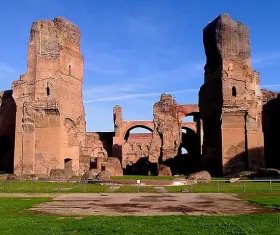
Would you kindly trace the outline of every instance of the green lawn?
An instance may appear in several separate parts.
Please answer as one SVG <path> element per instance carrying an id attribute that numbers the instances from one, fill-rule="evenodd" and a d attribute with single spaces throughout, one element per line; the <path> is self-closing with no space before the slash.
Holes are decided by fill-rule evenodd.
<path id="1" fill-rule="evenodd" d="M 109 186 L 97 184 L 88 184 L 72 183 L 50 182 L 42 182 L 20 181 L 11 181 L 3 182 L 5 181 L 0 182 L 0 192 L 11 193 L 59 193 L 57 192 L 64 193 L 84 192 L 97 193 L 106 192 L 109 188 Z"/>
<path id="2" fill-rule="evenodd" d="M 135 181 L 139 179 L 142 180 L 171 180 L 177 177 L 175 176 L 156 176 L 140 175 L 126 175 L 122 176 L 112 176 L 111 179 L 114 180 L 135 180 Z M 178 177 L 180 177 L 179 175 Z"/>
<path id="3" fill-rule="evenodd" d="M 71 193 L 75 192 L 86 193 L 118 192 L 126 192 L 130 193 L 139 191 L 137 186 L 120 186 L 120 188 L 115 191 L 110 191 L 110 186 L 90 183 L 85 184 L 75 183 L 68 183 L 46 182 L 16 181 L 0 181 L 0 193 Z M 222 181 L 218 182 L 213 181 L 209 183 L 201 183 L 192 185 L 182 186 L 167 186 L 165 187 L 168 192 L 181 192 L 182 189 L 186 189 L 190 192 L 207 193 L 207 192 L 234 193 L 242 193 L 271 192 L 280 192 L 280 182 L 273 182 L 270 186 L 269 182 L 246 182 L 226 183 Z M 140 186 L 139 188 L 140 192 L 157 192 L 154 186 Z"/>
<path id="4" fill-rule="evenodd" d="M 206 193 L 213 193 L 217 192 L 224 193 L 247 193 L 266 192 L 270 192 L 271 189 L 272 191 L 273 192 L 280 192 L 280 182 L 274 182 L 271 184 L 271 188 L 269 182 L 237 182 L 233 183 L 225 182 L 222 181 L 218 182 L 213 181 L 209 183 L 201 183 L 192 185 L 182 186 L 167 186 L 166 189 L 170 192 L 179 192 L 183 189 L 187 189 L 189 192 Z"/>
<path id="5" fill-rule="evenodd" d="M 255 194 L 243 194 L 239 195 L 240 198 L 244 200 L 250 201 L 250 202 L 264 207 L 269 208 L 280 210 L 280 193 L 257 193 Z"/>
<path id="6" fill-rule="evenodd" d="M 172 180 L 178 178 L 184 178 L 187 176 L 179 176 L 181 175 L 175 176 L 157 176 L 139 175 L 125 175 L 121 176 L 112 176 L 111 179 L 114 180 L 138 180 L 136 179 L 145 180 Z M 216 180 L 226 180 L 229 178 L 218 177 L 214 177 L 211 179 Z"/>
<path id="7" fill-rule="evenodd" d="M 86 234 L 93 234 L 98 235 L 111 234 L 126 235 L 131 234 L 135 235 L 150 234 L 162 235 L 169 234 L 234 234 L 267 234 L 271 235 L 276 234 L 280 234 L 280 214 L 253 215 L 231 216 L 153 216 L 149 217 L 131 216 L 108 217 L 102 216 L 90 216 L 82 218 L 57 216 L 53 215 L 36 214 L 25 210 L 36 204 L 50 200 L 49 198 L 0 198 L 0 235 L 32 235 L 39 234 L 37 235 Z M 275 203 L 275 201 L 268 200 L 267 203 Z"/>

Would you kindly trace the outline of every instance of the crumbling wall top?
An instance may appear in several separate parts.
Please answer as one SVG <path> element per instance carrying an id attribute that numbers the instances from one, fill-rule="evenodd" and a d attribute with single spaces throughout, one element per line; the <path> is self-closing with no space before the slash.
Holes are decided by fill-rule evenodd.
<path id="1" fill-rule="evenodd" d="M 57 17 L 52 20 L 41 20 L 33 22 L 30 33 L 30 43 L 37 41 L 37 49 L 55 44 L 58 45 L 58 44 L 69 48 L 75 51 L 80 52 L 80 43 L 81 33 L 78 27 L 74 24 L 66 19 L 62 17 Z M 59 47 L 57 47 L 56 51 L 59 51 Z M 41 50 L 42 53 L 42 49 Z"/>
<path id="2" fill-rule="evenodd" d="M 215 19 L 206 26 L 203 31 L 203 41 L 208 64 L 210 62 L 214 63 L 213 59 L 214 60 L 228 59 L 233 60 L 245 60 L 250 66 L 251 60 L 251 55 L 249 37 L 249 30 L 247 26 L 241 22 L 232 20 L 229 14 L 221 14 Z"/>
<path id="3" fill-rule="evenodd" d="M 276 96 L 279 96 L 279 93 L 275 92 L 265 89 L 261 89 L 262 93 L 262 101 L 264 106 L 267 102 L 268 102 L 278 97 Z"/>

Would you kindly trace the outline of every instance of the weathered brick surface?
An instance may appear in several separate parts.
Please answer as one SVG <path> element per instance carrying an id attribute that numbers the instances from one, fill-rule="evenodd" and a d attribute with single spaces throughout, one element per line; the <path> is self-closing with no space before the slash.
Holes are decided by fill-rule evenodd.
<path id="1" fill-rule="evenodd" d="M 184 143 L 182 136 L 182 130 L 183 124 L 186 126 L 182 121 L 184 117 L 188 115 L 192 115 L 198 112 L 198 107 L 195 105 L 178 105 L 171 95 L 163 94 L 162 93 L 160 101 L 155 104 L 153 112 L 154 114 L 154 120 L 153 118 L 154 127 L 151 144 L 149 151 L 149 162 L 157 164 L 165 164 L 171 166 L 173 172 L 178 174 L 178 165 L 180 165 L 180 161 L 175 162 L 177 158 L 183 157 L 179 151 L 180 148 Z M 195 128 L 197 133 L 201 131 Z M 195 163 L 190 161 L 188 164 L 193 164 Z M 198 144 L 198 152 L 200 147 Z"/>
<path id="2" fill-rule="evenodd" d="M 249 40 L 249 30 L 244 24 L 232 20 L 229 15 L 225 14 L 218 17 L 204 28 L 203 35 L 204 46 L 207 59 L 205 67 L 205 79 L 199 93 L 199 101 L 200 113 L 203 121 L 204 133 L 204 141 L 203 145 L 204 159 L 205 164 L 211 173 L 233 174 L 248 168 L 252 170 L 264 166 L 263 141 L 263 137 L 261 124 L 262 118 L 262 93 L 260 89 L 260 83 L 259 74 L 251 68 L 251 54 Z"/>
<path id="3" fill-rule="evenodd" d="M 93 158 L 102 156 L 106 158 L 106 151 L 103 151 L 101 142 L 92 135 L 86 135 L 85 124 L 85 118 L 82 93 L 83 75 L 83 57 L 80 52 L 80 32 L 77 26 L 63 18 L 56 18 L 52 21 L 48 20 L 34 22 L 31 29 L 28 50 L 28 59 L 27 72 L 16 81 L 13 84 L 14 97 L 18 106 L 16 130 L 16 144 L 14 161 L 14 170 L 16 174 L 49 174 L 52 169 L 64 169 L 70 166 L 75 174 L 80 174 L 87 170 L 81 167 L 80 156 L 89 155 Z"/>
<path id="4" fill-rule="evenodd" d="M 146 121 L 124 121 L 122 115 L 122 107 L 118 106 L 118 105 L 114 107 L 113 114 L 115 130 L 113 149 L 113 155 L 119 158 L 125 173 L 132 174 L 148 174 L 149 170 L 149 164 L 153 163 L 158 164 L 173 158 L 178 155 L 178 151 L 182 142 L 182 127 L 192 129 L 195 133 L 198 132 L 197 122 L 182 122 L 186 115 L 191 115 L 198 112 L 198 105 L 179 105 L 174 101 L 170 95 L 163 94 L 161 101 L 156 103 L 154 106 L 154 120 Z M 130 133 L 130 130 L 139 127 L 149 130 L 152 133 Z M 175 138 L 177 138 L 177 142 L 174 144 Z M 163 155 L 164 160 L 161 159 Z"/>

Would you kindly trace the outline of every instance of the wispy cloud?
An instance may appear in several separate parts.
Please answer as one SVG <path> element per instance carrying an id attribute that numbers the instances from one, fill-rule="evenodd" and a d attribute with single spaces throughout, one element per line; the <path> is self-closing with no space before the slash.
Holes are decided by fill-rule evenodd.
<path id="1" fill-rule="evenodd" d="M 280 84 L 272 84 L 270 85 L 264 85 L 260 86 L 263 88 L 267 88 L 272 87 L 270 88 L 280 87 Z"/>
<path id="2" fill-rule="evenodd" d="M 89 100 L 85 100 L 84 103 L 102 102 L 105 101 L 113 101 L 129 99 L 133 99 L 145 97 L 149 97 L 158 96 L 162 94 L 162 93 L 171 94 L 189 93 L 192 92 L 199 92 L 199 89 L 197 88 L 195 89 L 186 89 L 174 91 L 159 92 L 151 93 L 137 93 L 125 95 L 109 97 L 106 97 Z M 280 87 L 280 84 L 272 84 L 270 85 L 263 85 L 260 87 L 264 88 L 275 87 Z"/>
<path id="3" fill-rule="evenodd" d="M 143 97 L 158 96 L 162 94 L 163 93 L 171 94 L 175 94 L 191 92 L 197 92 L 200 90 L 196 89 L 184 89 L 186 90 L 170 91 L 166 92 L 148 93 L 131 94 L 127 95 L 112 97 L 107 97 L 90 100 L 87 100 L 83 102 L 86 103 L 90 103 L 94 102 L 109 101 L 121 100 L 128 99 L 133 99 Z"/>
<path id="4" fill-rule="evenodd" d="M 3 74 L 3 73 L 8 74 L 18 74 L 18 71 L 11 66 L 5 63 L 1 62 L 0 63 L 0 73 Z"/>
<path id="5" fill-rule="evenodd" d="M 168 81 L 173 83 L 174 81 L 179 82 L 188 80 L 199 76 L 203 74 L 203 63 L 199 61 L 197 62 L 187 63 L 179 67 L 167 70 L 159 71 L 161 72 L 150 73 L 134 79 L 135 80 L 143 82 L 151 82 L 156 84 L 160 84 L 168 82 Z"/>
<path id="6" fill-rule="evenodd" d="M 124 72 L 124 68 L 123 61 L 119 56 L 109 52 L 102 52 L 87 50 L 85 50 L 85 70 L 93 72 L 100 74 L 104 74 L 111 75 L 121 74 Z"/>
<path id="7" fill-rule="evenodd" d="M 2 62 L 0 62 L 0 90 L 6 90 L 10 89 L 12 81 L 17 79 L 19 75 L 19 74 L 18 70 L 7 64 Z"/>
<path id="8" fill-rule="evenodd" d="M 143 91 L 148 89 L 147 85 L 143 83 L 140 83 L 136 81 L 127 81 L 125 82 L 121 82 L 115 83 L 117 82 L 112 82 L 109 84 L 95 85 L 94 84 L 92 88 L 91 85 L 86 87 L 83 92 L 85 98 L 88 99 L 98 99 L 99 97 L 110 96 L 110 97 L 121 96 L 137 92 Z"/>
<path id="9" fill-rule="evenodd" d="M 253 56 L 252 60 L 253 64 L 257 64 L 256 65 L 264 63 L 276 61 L 280 59 L 280 51 L 275 51 L 277 52 L 269 52 L 257 54 L 256 56 Z"/>

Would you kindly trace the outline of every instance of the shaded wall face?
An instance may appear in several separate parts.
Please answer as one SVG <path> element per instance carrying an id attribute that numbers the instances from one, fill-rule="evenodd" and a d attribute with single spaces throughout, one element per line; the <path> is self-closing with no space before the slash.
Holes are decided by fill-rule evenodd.
<path id="1" fill-rule="evenodd" d="M 99 136 L 99 138 L 102 143 L 103 147 L 106 151 L 109 157 L 112 157 L 112 150 L 113 142 L 114 132 L 97 132 L 97 133 Z"/>
<path id="2" fill-rule="evenodd" d="M 278 97 L 269 101 L 267 104 L 264 104 L 263 109 L 263 125 L 264 133 L 265 149 L 265 153 L 266 167 L 280 169 L 280 146 L 279 148 L 280 140 L 280 97 L 278 94 Z"/>
<path id="3" fill-rule="evenodd" d="M 15 132 L 16 112 L 16 105 L 12 95 L 12 91 L 5 91 L 2 95 L 1 99 L 0 114 L 0 172 L 11 173 L 13 173 L 14 153 Z"/>
<path id="4" fill-rule="evenodd" d="M 184 174 L 182 175 L 187 175 L 191 173 L 199 171 L 201 168 L 201 149 L 200 138 L 199 134 L 192 130 L 188 128 L 183 128 L 182 137 L 182 141 L 180 146 L 178 150 L 178 154 L 174 158 L 169 160 L 167 165 L 169 166 L 173 175 Z"/>
<path id="5" fill-rule="evenodd" d="M 206 27 L 203 32 L 203 40 L 207 61 L 206 61 L 204 77 L 204 83 L 201 87 L 199 93 L 199 101 L 200 115 L 203 122 L 203 133 L 202 156 L 202 167 L 208 171 L 213 175 L 220 175 L 222 171 L 222 151 L 221 128 L 221 119 L 223 101 L 222 94 L 222 81 L 221 79 L 222 61 L 220 49 L 218 46 L 218 42 L 217 27 L 221 27 L 219 21 L 215 20 Z"/>

